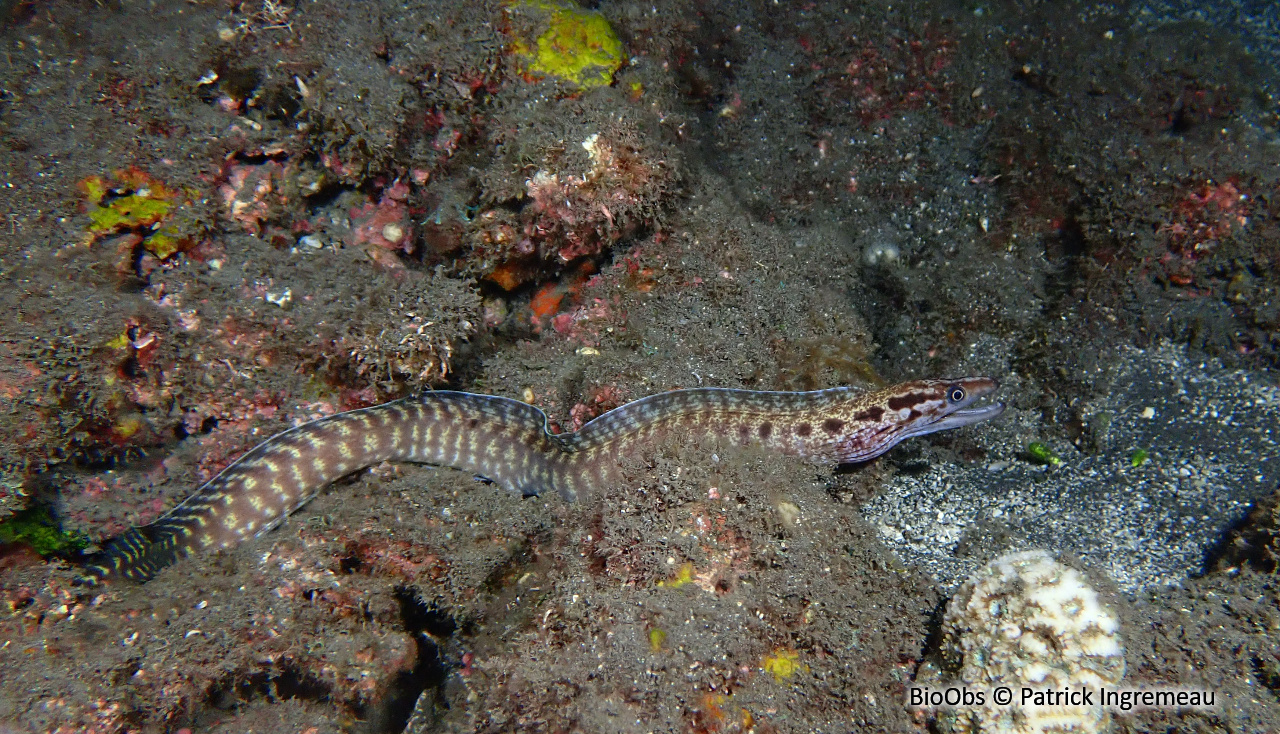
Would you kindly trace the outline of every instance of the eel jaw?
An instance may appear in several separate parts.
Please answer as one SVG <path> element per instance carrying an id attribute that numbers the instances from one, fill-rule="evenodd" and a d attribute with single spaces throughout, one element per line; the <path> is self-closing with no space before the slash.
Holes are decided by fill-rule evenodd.
<path id="1" fill-rule="evenodd" d="M 1001 415 L 1006 409 L 1006 405 L 1000 401 L 992 404 L 958 410 L 927 426 L 927 433 L 941 431 L 966 426 L 993 419 Z"/>

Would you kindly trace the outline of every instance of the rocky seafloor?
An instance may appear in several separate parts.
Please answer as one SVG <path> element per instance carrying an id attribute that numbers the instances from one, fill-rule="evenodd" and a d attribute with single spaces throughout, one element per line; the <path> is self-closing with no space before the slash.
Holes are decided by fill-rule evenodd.
<path id="1" fill-rule="evenodd" d="M 1280 719 L 1280 530 L 1277 523 L 1280 314 L 1280 117 L 1271 7 L 1254 3 L 869 2 L 865 3 L 222 2 L 155 3 L 11 0 L 0 4 L 6 53 L 0 66 L 0 304 L 0 598 L 0 728 L 31 732 L 942 731 L 962 720 L 907 707 L 906 694 L 965 643 L 948 601 L 967 578 L 1012 552 L 1048 549 L 1122 645 L 1124 686 L 1214 690 L 1216 707 L 1085 717 L 1115 731 L 1269 732 Z M 298 423 L 437 387 L 501 395 L 538 405 L 562 431 L 650 393 L 701 386 L 793 391 L 967 374 L 999 378 L 1000 420 L 909 441 L 867 465 L 829 467 L 701 439 L 662 441 L 618 459 L 624 479 L 570 505 L 557 497 L 520 498 L 455 470 L 386 463 L 335 483 L 274 531 L 227 551 L 184 559 L 146 583 L 77 584 L 80 564 L 124 529 L 152 521 L 259 441 Z"/>

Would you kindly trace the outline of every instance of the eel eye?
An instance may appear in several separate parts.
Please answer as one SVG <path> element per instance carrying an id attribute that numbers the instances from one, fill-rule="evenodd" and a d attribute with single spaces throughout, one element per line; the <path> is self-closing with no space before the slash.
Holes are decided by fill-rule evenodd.
<path id="1" fill-rule="evenodd" d="M 952 403 L 958 403 L 962 401 L 966 398 L 966 392 L 963 387 L 956 385 L 948 388 L 947 393 L 948 401 Z"/>

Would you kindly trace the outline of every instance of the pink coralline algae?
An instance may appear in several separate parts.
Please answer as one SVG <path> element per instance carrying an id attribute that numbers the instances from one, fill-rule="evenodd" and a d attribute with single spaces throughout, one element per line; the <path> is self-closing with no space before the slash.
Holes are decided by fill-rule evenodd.
<path id="1" fill-rule="evenodd" d="M 274 217 L 276 210 L 284 206 L 286 199 L 281 189 L 285 174 L 284 164 L 274 159 L 257 164 L 237 163 L 228 167 L 225 182 L 220 185 L 218 190 L 228 217 L 239 224 L 248 232 L 255 235 L 261 234 L 265 223 Z"/>
<path id="2" fill-rule="evenodd" d="M 515 216 L 496 209 L 483 212 L 476 218 L 473 242 L 484 263 L 485 276 L 509 291 L 547 271 L 557 272 L 578 259 L 594 256 L 655 219 L 667 194 L 674 189 L 676 176 L 659 151 L 641 147 L 636 136 L 625 129 L 587 136 L 579 145 L 587 159 L 587 166 L 581 166 L 582 154 L 570 155 L 568 150 L 548 154 L 524 183 L 525 207 Z"/>
<path id="3" fill-rule="evenodd" d="M 1250 203 L 1248 195 L 1242 193 L 1233 181 L 1218 183 L 1210 181 L 1197 188 L 1187 192 L 1174 205 L 1168 221 L 1160 227 L 1159 233 L 1167 235 L 1171 251 L 1192 258 L 1214 246 L 1218 241 L 1247 226 Z"/>
<path id="4" fill-rule="evenodd" d="M 383 191 L 377 203 L 370 202 L 350 211 L 352 230 L 351 234 L 352 244 L 366 247 L 371 258 L 385 266 L 400 267 L 399 263 L 394 256 L 395 252 L 411 253 L 413 246 L 413 230 L 408 203 L 410 189 L 406 183 L 397 181 Z"/>
<path id="5" fill-rule="evenodd" d="M 596 254 L 603 247 L 630 233 L 645 217 L 650 200 L 665 183 L 665 170 L 661 161 L 647 159 L 638 148 L 616 141 L 603 140 L 597 133 L 581 142 L 591 159 L 592 167 L 580 175 L 539 170 L 525 183 L 533 216 L 524 225 L 524 235 L 546 255 L 550 250 L 561 263 L 568 263 L 580 257 Z"/>

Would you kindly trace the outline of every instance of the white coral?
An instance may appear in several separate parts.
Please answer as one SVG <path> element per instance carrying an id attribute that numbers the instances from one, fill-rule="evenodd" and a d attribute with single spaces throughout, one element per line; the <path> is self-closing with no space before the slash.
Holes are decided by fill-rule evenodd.
<path id="1" fill-rule="evenodd" d="M 1004 686 L 1014 689 L 1014 703 L 1000 707 L 988 698 L 985 706 L 957 710 L 949 724 L 953 731 L 996 733 L 1038 734 L 1048 732 L 1103 732 L 1110 728 L 1110 715 L 1099 706 L 1027 707 L 1018 706 L 1020 689 L 1094 689 L 1116 686 L 1124 676 L 1125 663 L 1118 619 L 1078 570 L 1062 564 L 1045 550 L 1014 553 L 994 560 L 964 583 L 948 605 L 943 621 L 942 658 L 952 666 L 949 677 L 970 687 L 988 689 Z"/>

